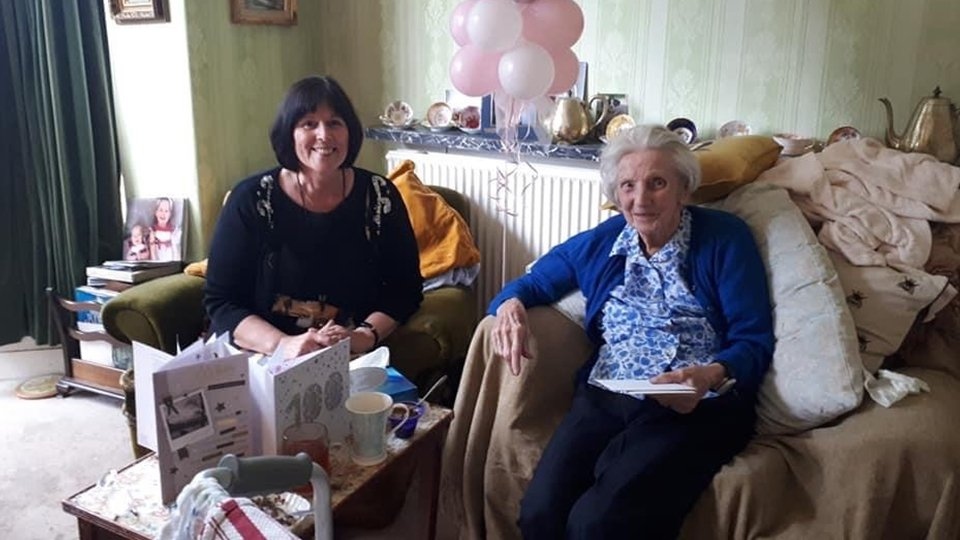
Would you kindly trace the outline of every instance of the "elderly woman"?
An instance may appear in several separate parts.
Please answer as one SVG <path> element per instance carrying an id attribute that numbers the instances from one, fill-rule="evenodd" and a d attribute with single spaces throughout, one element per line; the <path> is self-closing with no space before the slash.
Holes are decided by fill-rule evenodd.
<path id="1" fill-rule="evenodd" d="M 573 404 L 547 446 L 522 501 L 518 523 L 524 538 L 675 538 L 687 512 L 721 466 L 745 446 L 753 432 L 756 392 L 771 359 L 773 344 L 771 309 L 763 265 L 749 228 L 736 216 L 685 204 L 700 182 L 699 161 L 672 132 L 658 126 L 639 126 L 619 136 L 607 146 L 600 160 L 604 193 L 622 213 L 591 230 L 576 235 L 542 257 L 526 275 L 507 285 L 490 306 L 496 317 L 492 338 L 495 350 L 518 375 L 528 354 L 526 308 L 551 303 L 579 287 L 587 298 L 585 321 L 588 335 L 596 345 L 595 353 L 579 373 Z M 686 384 L 692 393 L 638 395 L 612 392 L 597 382 L 612 379 Z"/>
<path id="2" fill-rule="evenodd" d="M 382 177 L 353 165 L 363 140 L 362 126 L 348 97 L 333 77 L 308 77 L 292 85 L 277 112 L 269 137 L 279 165 L 241 181 L 224 204 L 212 239 L 205 292 L 205 304 L 215 333 L 230 332 L 237 346 L 269 354 L 280 348 L 285 356 L 297 356 L 350 337 L 353 353 L 371 350 L 417 310 L 423 298 L 417 244 L 406 209 L 397 189 Z"/>

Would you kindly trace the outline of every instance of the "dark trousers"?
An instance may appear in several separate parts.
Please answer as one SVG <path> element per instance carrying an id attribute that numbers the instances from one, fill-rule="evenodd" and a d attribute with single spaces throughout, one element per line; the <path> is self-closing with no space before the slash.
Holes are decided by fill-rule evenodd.
<path id="1" fill-rule="evenodd" d="M 746 445 L 752 435 L 755 418 L 754 403 L 733 393 L 701 401 L 692 413 L 680 414 L 662 406 L 652 399 L 639 400 L 583 384 L 576 391 L 572 407 L 548 444 L 522 501 L 518 524 L 525 539 L 551 539 L 676 538 L 687 513 L 718 470 Z"/>

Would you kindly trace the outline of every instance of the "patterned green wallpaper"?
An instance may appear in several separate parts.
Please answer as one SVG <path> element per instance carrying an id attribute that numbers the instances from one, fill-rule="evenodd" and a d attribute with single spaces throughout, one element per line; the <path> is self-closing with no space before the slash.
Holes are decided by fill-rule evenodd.
<path id="1" fill-rule="evenodd" d="M 884 126 L 882 107 L 875 99 L 886 95 L 894 103 L 896 127 L 901 130 L 916 102 L 939 84 L 947 95 L 960 102 L 960 2 L 953 0 L 633 0 L 581 0 L 586 22 L 584 34 L 574 49 L 589 66 L 589 92 L 627 92 L 633 116 L 643 122 L 665 122 L 680 115 L 693 119 L 707 137 L 726 121 L 742 118 L 758 132 L 794 131 L 823 138 L 838 126 L 850 124 L 871 135 L 880 135 Z M 351 82 L 366 121 L 374 121 L 380 109 L 391 99 L 404 99 L 421 113 L 449 87 L 447 64 L 457 46 L 448 35 L 448 17 L 458 0 L 353 0 L 349 2 L 324 2 L 325 67 L 333 74 Z"/>
<path id="2" fill-rule="evenodd" d="M 276 163 L 269 140 L 269 129 L 278 104 L 289 85 L 299 78 L 321 72 L 321 52 L 324 42 L 322 33 L 317 31 L 320 3 L 308 0 L 299 2 L 299 24 L 291 27 L 267 25 L 237 25 L 230 22 L 228 1 L 194 1 L 186 0 L 187 37 L 192 96 L 203 245 L 207 246 L 225 193 L 240 179 Z"/>
<path id="3" fill-rule="evenodd" d="M 586 22 L 583 36 L 574 48 L 581 60 L 589 63 L 589 92 L 627 92 L 632 114 L 640 122 L 665 122 L 680 115 L 694 119 L 704 136 L 711 136 L 720 125 L 735 118 L 749 122 L 757 133 L 792 131 L 824 138 L 836 127 L 851 123 L 867 135 L 880 136 L 885 124 L 877 97 L 888 96 L 894 104 L 896 129 L 902 129 L 916 102 L 939 84 L 947 96 L 960 101 L 960 1 L 949 0 L 580 0 Z M 185 17 L 194 134 L 163 133 L 164 140 L 195 138 L 200 228 L 191 255 L 203 254 L 224 192 L 243 176 L 274 163 L 266 132 L 282 92 L 295 80 L 310 73 L 328 73 L 337 77 L 351 95 L 364 123 L 373 124 L 386 103 L 394 99 L 407 100 L 419 115 L 449 87 L 448 64 L 457 47 L 448 33 L 448 16 L 459 0 L 300 0 L 299 23 L 293 27 L 230 24 L 227 0 L 207 1 L 172 0 L 175 15 Z M 135 192 L 156 192 L 158 187 L 142 185 L 171 175 L 155 159 L 144 161 L 157 147 L 136 141 L 157 140 L 159 135 L 146 135 L 154 126 L 120 120 L 126 163 L 155 163 L 152 167 L 125 165 Z M 127 47 L 151 34 L 184 24 L 182 20 L 123 31 Z M 385 145 L 366 142 L 358 163 L 382 171 Z M 121 111 L 143 107 L 143 94 L 117 92 Z M 164 156 L 173 172 L 195 157 L 186 152 L 181 156 Z M 141 91 L 156 84 L 143 81 Z"/>

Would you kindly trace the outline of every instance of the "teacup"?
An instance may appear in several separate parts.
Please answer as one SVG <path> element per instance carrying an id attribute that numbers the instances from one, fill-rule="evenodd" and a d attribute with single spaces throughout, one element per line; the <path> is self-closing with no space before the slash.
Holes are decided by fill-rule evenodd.
<path id="1" fill-rule="evenodd" d="M 413 436 L 420 417 L 426 414 L 428 407 L 427 402 L 419 403 L 411 401 L 404 401 L 399 404 L 405 406 L 410 413 L 405 417 L 401 414 L 397 414 L 396 410 L 392 411 L 388 419 L 390 427 L 395 429 L 395 436 L 402 439 L 408 439 Z"/>
<path id="2" fill-rule="evenodd" d="M 388 414 L 393 410 L 398 409 L 403 411 L 401 416 L 404 422 L 410 415 L 410 408 L 402 404 L 394 404 L 392 399 L 389 395 L 379 392 L 359 392 L 352 395 L 346 400 L 345 405 L 350 417 L 350 431 L 349 444 L 352 460 L 359 465 L 367 466 L 379 464 L 386 459 L 386 438 L 388 433 L 392 434 L 398 429 L 402 422 L 388 432 L 386 431 Z"/>

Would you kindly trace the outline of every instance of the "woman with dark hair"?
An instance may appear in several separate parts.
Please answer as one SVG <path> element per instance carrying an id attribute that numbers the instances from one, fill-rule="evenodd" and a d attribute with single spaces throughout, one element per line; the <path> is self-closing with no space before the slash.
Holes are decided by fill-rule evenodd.
<path id="1" fill-rule="evenodd" d="M 279 349 L 290 358 L 350 338 L 353 353 L 371 350 L 417 310 L 423 298 L 417 245 L 404 203 L 395 187 L 378 174 L 353 166 L 363 140 L 362 127 L 348 96 L 332 77 L 310 77 L 293 84 L 280 105 L 269 135 L 279 166 L 240 181 L 227 200 L 216 225 L 209 257 L 204 301 L 214 333 L 231 332 L 234 343 L 243 348 L 269 354 Z"/>

